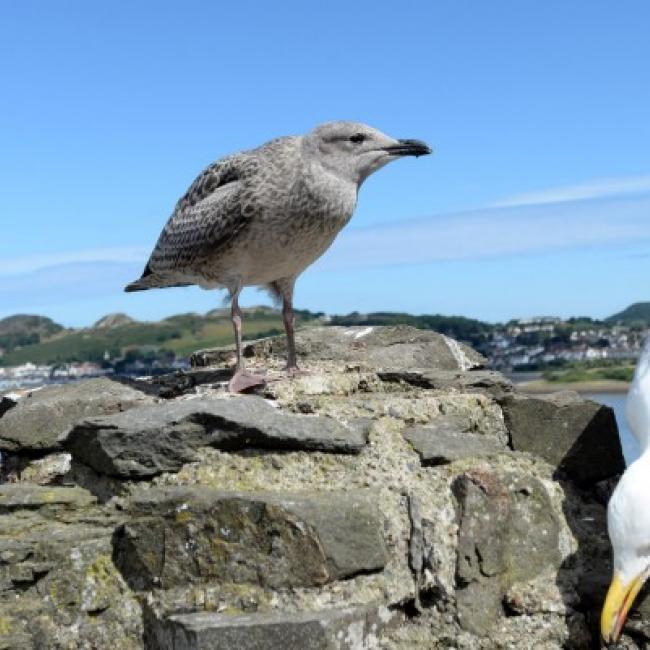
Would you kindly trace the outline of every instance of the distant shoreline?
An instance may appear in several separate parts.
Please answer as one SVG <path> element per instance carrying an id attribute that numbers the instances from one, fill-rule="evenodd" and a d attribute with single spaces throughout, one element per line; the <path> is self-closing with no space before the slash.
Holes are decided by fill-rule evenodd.
<path id="1" fill-rule="evenodd" d="M 603 380 L 576 382 L 562 382 L 556 381 L 552 382 L 544 379 L 536 379 L 531 381 L 514 382 L 516 387 L 520 392 L 542 394 L 555 392 L 565 390 L 571 390 L 580 393 L 626 393 L 629 388 L 629 382 L 612 380 Z"/>

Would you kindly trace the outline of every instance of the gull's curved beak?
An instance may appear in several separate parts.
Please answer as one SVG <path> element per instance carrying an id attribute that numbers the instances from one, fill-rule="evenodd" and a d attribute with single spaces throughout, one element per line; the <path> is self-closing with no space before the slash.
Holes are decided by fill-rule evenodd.
<path id="1" fill-rule="evenodd" d="M 431 149 L 427 144 L 422 141 L 414 139 L 400 139 L 396 144 L 383 147 L 383 150 L 395 156 L 406 156 L 411 155 L 415 156 L 426 155 L 433 153 Z"/>
<path id="2" fill-rule="evenodd" d="M 615 573 L 609 588 L 601 614 L 601 635 L 604 642 L 608 644 L 617 642 L 619 638 L 629 611 L 644 583 L 647 575 L 643 573 L 626 583 L 619 574 Z"/>

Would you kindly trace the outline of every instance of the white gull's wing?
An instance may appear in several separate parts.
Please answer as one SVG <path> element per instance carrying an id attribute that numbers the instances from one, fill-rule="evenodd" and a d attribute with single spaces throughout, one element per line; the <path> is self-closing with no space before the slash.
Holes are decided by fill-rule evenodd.
<path id="1" fill-rule="evenodd" d="M 625 412 L 628 425 L 639 442 L 641 454 L 646 449 L 650 436 L 650 335 L 646 340 L 645 344 L 636 366 L 634 377 L 627 396 Z"/>

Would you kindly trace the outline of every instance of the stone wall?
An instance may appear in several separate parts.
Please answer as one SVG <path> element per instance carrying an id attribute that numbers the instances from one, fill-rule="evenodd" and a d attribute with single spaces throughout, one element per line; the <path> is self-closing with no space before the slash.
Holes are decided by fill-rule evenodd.
<path id="1" fill-rule="evenodd" d="M 604 505 L 624 465 L 612 410 L 568 393 L 544 397 L 519 395 L 502 375 L 482 369 L 483 359 L 476 352 L 439 334 L 404 327 L 310 328 L 299 333 L 297 346 L 305 373 L 290 379 L 281 371 L 282 337 L 248 345 L 248 364 L 268 368 L 268 384 L 255 395 L 230 396 L 225 390 L 230 349 L 202 351 L 194 355 L 194 370 L 152 380 L 130 381 L 93 380 L 38 390 L 17 400 L 4 399 L 0 423 L 3 483 L 0 487 L 0 648 L 328 649 L 492 648 L 535 649 L 598 647 L 598 615 L 611 572 Z M 621 647 L 646 648 L 644 601 L 631 621 Z"/>

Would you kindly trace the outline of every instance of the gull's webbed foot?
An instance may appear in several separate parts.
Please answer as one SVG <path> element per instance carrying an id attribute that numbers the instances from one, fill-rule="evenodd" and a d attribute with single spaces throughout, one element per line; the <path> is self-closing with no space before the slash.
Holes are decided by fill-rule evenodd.
<path id="1" fill-rule="evenodd" d="M 266 384 L 266 380 L 264 376 L 251 373 L 246 370 L 237 370 L 231 379 L 228 385 L 229 392 L 236 393 L 241 393 L 256 387 L 264 386 Z"/>

